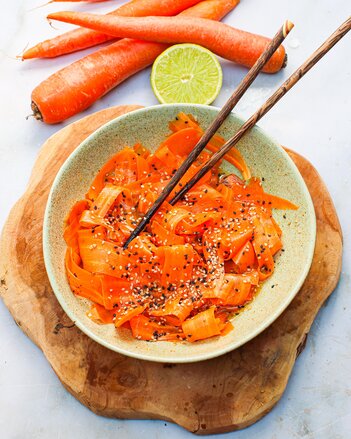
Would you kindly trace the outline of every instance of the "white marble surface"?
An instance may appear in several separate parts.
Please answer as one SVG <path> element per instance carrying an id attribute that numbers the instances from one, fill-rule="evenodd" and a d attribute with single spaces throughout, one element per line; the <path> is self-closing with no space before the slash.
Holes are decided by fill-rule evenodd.
<path id="1" fill-rule="evenodd" d="M 351 148 L 350 134 L 351 118 L 351 43 L 349 34 L 295 89 L 259 124 L 279 141 L 309 158 L 321 173 L 334 199 L 343 229 L 345 241 L 344 266 L 339 286 L 315 321 L 305 349 L 296 364 L 283 398 L 268 416 L 255 425 L 243 431 L 220 436 L 224 438 L 243 439 L 257 437 L 261 439 L 290 438 L 340 439 L 350 437 L 351 425 L 351 326 L 349 313 L 351 309 L 350 283 L 351 267 L 350 241 Z M 65 391 L 39 349 L 16 326 L 4 305 L 0 302 L 0 439 L 79 438 L 190 438 L 191 434 L 172 424 L 156 421 L 109 420 L 96 416 Z M 67 26 L 58 25 L 56 31 L 47 24 L 44 18 L 48 11 L 79 7 L 70 5 L 48 6 L 30 11 L 46 0 L 0 0 L 0 125 L 1 129 L 0 152 L 0 190 L 1 198 L 0 221 L 2 225 L 12 205 L 23 192 L 40 145 L 62 126 L 46 126 L 32 119 L 24 120 L 30 110 L 30 93 L 34 86 L 58 68 L 77 58 L 73 55 L 54 60 L 46 60 L 23 63 L 13 58 L 27 45 L 56 34 Z M 289 66 L 281 73 L 273 76 L 261 75 L 256 81 L 238 106 L 237 111 L 244 116 L 248 115 L 350 14 L 350 0 L 242 0 L 242 4 L 225 19 L 232 25 L 263 34 L 272 35 L 286 17 L 297 24 L 286 44 L 289 55 Z M 129 103 L 148 105 L 157 103 L 148 84 L 149 71 L 144 71 L 126 82 L 88 110 L 86 114 L 108 106 Z M 224 73 L 224 85 L 216 104 L 221 105 L 246 71 L 223 61 Z M 102 11 L 113 8 L 113 1 L 93 7 Z M 89 10 L 88 5 L 79 8 Z"/>

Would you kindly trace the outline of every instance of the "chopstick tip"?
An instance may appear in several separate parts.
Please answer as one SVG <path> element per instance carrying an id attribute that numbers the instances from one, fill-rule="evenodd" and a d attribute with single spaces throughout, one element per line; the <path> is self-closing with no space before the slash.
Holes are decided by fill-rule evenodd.
<path id="1" fill-rule="evenodd" d="M 283 27 L 283 34 L 284 38 L 286 37 L 293 28 L 294 26 L 294 22 L 293 24 L 290 20 L 286 20 Z"/>

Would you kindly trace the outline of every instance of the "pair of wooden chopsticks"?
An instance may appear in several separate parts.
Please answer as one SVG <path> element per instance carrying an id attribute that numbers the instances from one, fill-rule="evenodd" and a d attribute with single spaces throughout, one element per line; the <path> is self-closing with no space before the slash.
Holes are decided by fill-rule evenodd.
<path id="1" fill-rule="evenodd" d="M 187 158 L 181 165 L 155 202 L 132 233 L 124 245 L 125 250 L 133 239 L 140 234 L 192 164 L 200 154 L 210 140 L 257 76 L 260 71 L 294 26 L 290 21 L 286 21 L 272 40 L 265 50 L 228 100 L 210 125 L 206 130 L 197 144 Z M 349 17 L 273 94 L 241 127 L 233 137 L 228 140 L 188 182 L 183 187 L 171 200 L 169 204 L 173 205 L 203 177 L 232 147 L 236 145 L 245 134 L 312 68 L 351 28 L 351 17 Z"/>

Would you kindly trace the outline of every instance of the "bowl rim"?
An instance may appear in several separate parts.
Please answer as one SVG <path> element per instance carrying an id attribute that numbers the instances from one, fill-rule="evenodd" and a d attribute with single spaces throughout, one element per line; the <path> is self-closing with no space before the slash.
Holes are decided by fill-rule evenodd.
<path id="1" fill-rule="evenodd" d="M 158 104 L 137 109 L 119 116 L 105 123 L 83 140 L 67 158 L 60 168 L 51 186 L 45 209 L 43 225 L 43 248 L 44 264 L 53 292 L 64 311 L 77 327 L 90 338 L 106 348 L 126 356 L 142 360 L 164 363 L 190 363 L 203 361 L 218 357 L 238 348 L 253 339 L 270 326 L 284 311 L 296 296 L 303 284 L 309 272 L 313 260 L 316 238 L 316 219 L 314 205 L 306 184 L 296 165 L 281 145 L 263 129 L 256 125 L 252 128 L 260 134 L 268 138 L 285 156 L 290 164 L 294 177 L 298 181 L 305 199 L 307 208 L 307 215 L 309 220 L 311 235 L 307 249 L 307 262 L 296 283 L 287 297 L 269 318 L 268 318 L 253 331 L 245 337 L 220 349 L 210 351 L 190 358 L 186 356 L 172 357 L 159 357 L 151 352 L 146 354 L 131 351 L 112 344 L 88 328 L 77 316 L 67 303 L 62 295 L 54 273 L 49 242 L 49 232 L 50 214 L 52 201 L 55 191 L 59 188 L 62 177 L 69 167 L 71 162 L 85 147 L 89 143 L 100 136 L 103 131 L 107 130 L 113 125 L 135 113 L 142 113 L 166 107 L 194 107 L 217 112 L 221 110 L 218 106 L 197 104 L 173 104 Z M 229 114 L 236 117 L 239 122 L 244 123 L 244 119 L 236 113 L 232 112 Z"/>

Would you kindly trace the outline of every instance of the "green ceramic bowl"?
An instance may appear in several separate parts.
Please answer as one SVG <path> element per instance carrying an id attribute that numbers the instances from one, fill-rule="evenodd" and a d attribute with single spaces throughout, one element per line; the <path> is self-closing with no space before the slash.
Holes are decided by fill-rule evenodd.
<path id="1" fill-rule="evenodd" d="M 133 339 L 128 330 L 123 328 L 118 330 L 112 325 L 98 325 L 85 316 L 89 306 L 89 302 L 76 296 L 71 291 L 66 278 L 64 265 L 65 243 L 62 237 L 65 217 L 76 200 L 83 198 L 93 178 L 102 165 L 117 151 L 128 145 L 140 142 L 153 151 L 169 132 L 168 123 L 181 111 L 192 114 L 197 117 L 202 127 L 207 127 L 220 110 L 211 106 L 180 104 L 168 104 L 155 106 L 138 110 L 116 118 L 99 129 L 84 141 L 68 158 L 57 175 L 50 193 L 45 214 L 43 236 L 44 255 L 47 272 L 54 292 L 62 307 L 75 324 L 92 339 L 106 347 L 122 354 L 146 360 L 174 363 L 191 362 L 209 359 L 221 355 L 242 345 L 263 331 L 284 311 L 296 294 L 307 276 L 312 260 L 314 250 L 316 231 L 315 213 L 309 192 L 297 168 L 282 147 L 257 126 L 239 143 L 238 147 L 255 176 L 264 177 L 264 188 L 271 193 L 288 199 L 300 207 L 295 211 L 275 211 L 274 215 L 283 230 L 284 251 L 276 256 L 276 268 L 273 275 L 265 282 L 257 297 L 237 316 L 233 318 L 234 330 L 224 337 L 217 337 L 195 343 L 181 342 L 146 342 Z M 243 122 L 237 115 L 231 114 L 218 132 L 226 139 L 232 136 Z M 237 172 L 229 163 L 223 166 L 228 172 Z"/>

